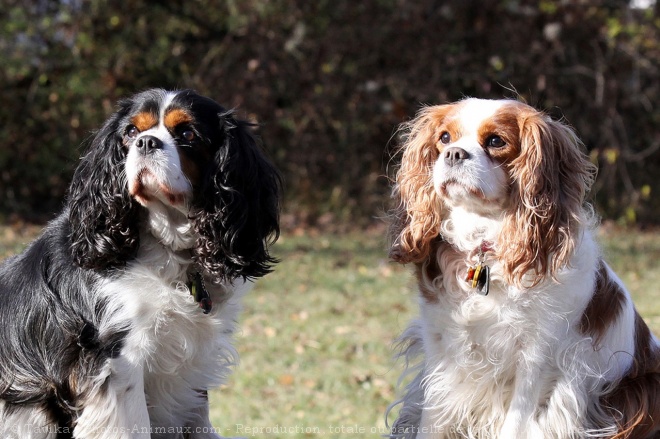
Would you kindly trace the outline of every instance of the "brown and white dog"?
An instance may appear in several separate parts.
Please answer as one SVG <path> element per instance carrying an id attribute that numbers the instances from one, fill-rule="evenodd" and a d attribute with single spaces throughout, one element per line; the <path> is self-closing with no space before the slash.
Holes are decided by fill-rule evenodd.
<path id="1" fill-rule="evenodd" d="M 423 108 L 414 120 L 404 126 L 405 139 L 393 190 L 391 259 L 401 263 L 414 263 L 419 288 L 421 316 L 402 335 L 403 355 L 409 360 L 420 354 L 419 366 L 407 370 L 416 373 L 399 402 L 402 406 L 392 430 L 392 437 L 443 438 L 579 438 L 587 437 L 642 438 L 660 437 L 660 345 L 641 318 L 622 283 L 604 261 L 594 237 L 595 215 L 584 199 L 594 179 L 595 169 L 581 149 L 581 142 L 569 127 L 522 103 L 511 100 L 466 99 L 453 104 Z"/>

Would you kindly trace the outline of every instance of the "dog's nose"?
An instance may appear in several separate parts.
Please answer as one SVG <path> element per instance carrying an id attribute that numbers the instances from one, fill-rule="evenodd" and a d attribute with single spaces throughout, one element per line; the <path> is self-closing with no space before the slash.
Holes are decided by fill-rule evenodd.
<path id="1" fill-rule="evenodd" d="M 468 152 L 461 148 L 457 147 L 451 147 L 446 149 L 443 153 L 444 160 L 446 165 L 452 167 L 469 158 L 470 156 Z"/>
<path id="2" fill-rule="evenodd" d="M 163 148 L 163 142 L 155 136 L 148 135 L 142 137 L 137 140 L 136 145 L 139 152 L 145 155 L 152 153 L 155 150 Z"/>

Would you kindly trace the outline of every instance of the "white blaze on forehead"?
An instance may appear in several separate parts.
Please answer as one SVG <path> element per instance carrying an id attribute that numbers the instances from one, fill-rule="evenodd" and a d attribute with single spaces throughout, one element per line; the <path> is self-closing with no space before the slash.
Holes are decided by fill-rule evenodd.
<path id="1" fill-rule="evenodd" d="M 174 99 L 178 94 L 178 92 L 168 91 L 165 95 L 162 103 L 160 107 L 160 111 L 159 116 L 160 124 L 163 125 L 166 112 L 166 111 L 171 104 Z"/>
<path id="2" fill-rule="evenodd" d="M 504 100 L 488 100 L 482 99 L 470 98 L 462 101 L 457 114 L 457 117 L 461 124 L 462 128 L 466 134 L 472 134 L 477 132 L 482 123 L 486 120 L 491 118 L 510 101 Z"/>

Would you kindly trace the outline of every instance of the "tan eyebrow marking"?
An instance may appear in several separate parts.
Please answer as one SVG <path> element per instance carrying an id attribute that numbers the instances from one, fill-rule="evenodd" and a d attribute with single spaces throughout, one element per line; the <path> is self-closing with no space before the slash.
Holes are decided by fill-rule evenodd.
<path id="1" fill-rule="evenodd" d="M 131 122 L 140 132 L 145 131 L 157 125 L 158 121 L 157 116 L 149 112 L 141 112 L 134 116 L 131 120 Z"/>
<path id="2" fill-rule="evenodd" d="M 164 122 L 165 126 L 170 130 L 183 123 L 189 123 L 193 121 L 192 116 L 185 111 L 181 109 L 172 109 L 165 114 Z"/>

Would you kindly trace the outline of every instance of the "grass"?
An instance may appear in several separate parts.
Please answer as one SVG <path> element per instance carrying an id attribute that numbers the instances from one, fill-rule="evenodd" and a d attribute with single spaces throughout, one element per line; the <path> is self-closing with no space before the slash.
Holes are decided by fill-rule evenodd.
<path id="1" fill-rule="evenodd" d="M 312 234 L 287 234 L 275 245 L 275 253 L 282 260 L 275 272 L 260 280 L 246 301 L 236 345 L 241 357 L 241 363 L 224 387 L 211 393 L 212 421 L 224 436 L 284 438 L 343 438 L 374 437 L 385 432 L 384 415 L 386 408 L 395 399 L 397 382 L 402 366 L 392 362 L 393 341 L 416 312 L 416 299 L 409 269 L 388 262 L 383 232 L 354 232 L 346 235 Z M 660 333 L 660 236 L 650 232 L 610 230 L 600 236 L 606 258 L 631 290 L 638 309 L 656 334 Z M 38 228 L 30 227 L 16 228 L 0 227 L 0 257 L 16 252 L 37 233 Z"/>
<path id="2" fill-rule="evenodd" d="M 241 355 L 241 364 L 229 382 L 227 388 L 213 394 L 214 425 L 229 425 L 233 430 L 226 434 L 249 436 L 238 425 L 268 428 L 277 426 L 286 428 L 286 433 L 269 435 L 267 430 L 257 437 L 348 437 L 352 428 L 358 438 L 385 432 L 384 412 L 395 397 L 394 385 L 398 375 L 391 361 L 393 341 L 414 312 L 413 296 L 409 288 L 409 277 L 406 270 L 387 261 L 383 234 L 353 234 L 344 236 L 284 236 L 275 248 L 281 261 L 276 270 L 257 284 L 247 301 L 237 345 Z M 319 433 L 296 432 L 296 427 L 318 429 Z"/>
<path id="3" fill-rule="evenodd" d="M 26 245 L 36 237 L 40 232 L 42 228 L 40 226 L 23 224 L 17 224 L 12 226 L 0 225 L 0 260 L 4 260 L 7 257 L 17 253 L 24 249 Z"/>
<path id="4" fill-rule="evenodd" d="M 632 294 L 636 307 L 655 334 L 660 337 L 660 234 L 652 232 L 643 233 L 630 231 L 624 232 L 618 231 L 609 233 L 603 228 L 599 237 L 605 258 L 625 284 Z"/>

